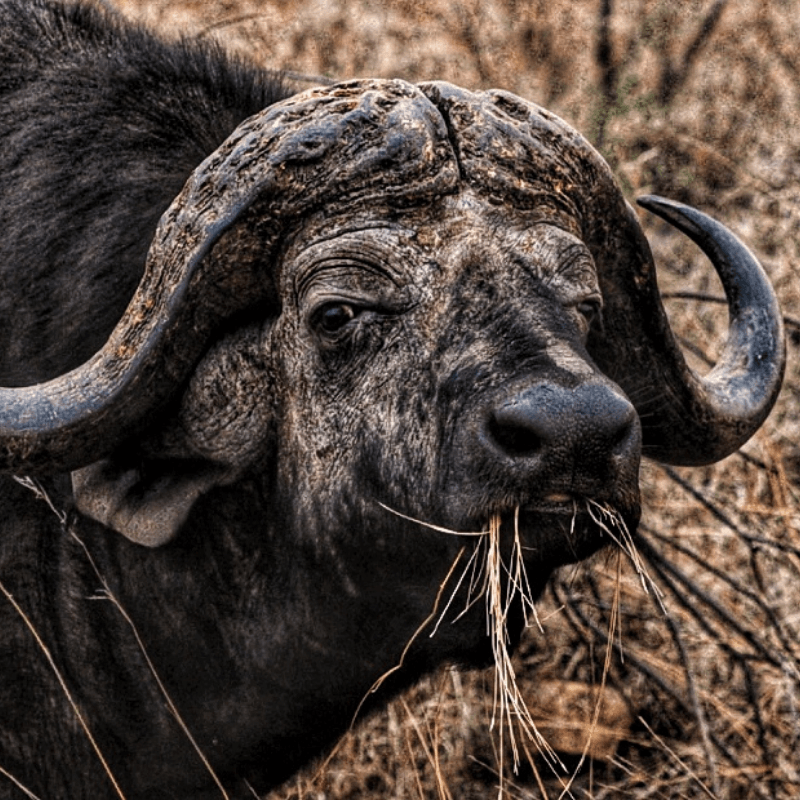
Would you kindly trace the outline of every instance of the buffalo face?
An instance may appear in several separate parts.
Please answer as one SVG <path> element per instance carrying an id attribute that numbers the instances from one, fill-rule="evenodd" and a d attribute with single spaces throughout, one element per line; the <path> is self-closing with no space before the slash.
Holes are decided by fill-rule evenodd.
<path id="1" fill-rule="evenodd" d="M 597 529 L 587 523 L 587 498 L 616 508 L 634 527 L 638 516 L 638 466 L 642 440 L 635 410 L 622 391 L 604 376 L 585 351 L 589 328 L 600 322 L 602 299 L 591 253 L 574 234 L 523 210 L 494 205 L 468 189 L 423 206 L 389 214 L 383 209 L 351 210 L 341 216 L 320 215 L 294 232 L 279 264 L 281 313 L 262 333 L 262 352 L 281 354 L 276 379 L 284 405 L 277 407 L 278 495 L 300 498 L 287 522 L 293 537 L 313 536 L 338 539 L 354 528 L 354 519 L 371 521 L 366 530 L 377 532 L 399 525 L 391 512 L 456 531 L 485 531 L 490 514 L 501 514 L 511 527 L 517 509 L 525 545 L 541 576 L 551 566 L 589 554 L 602 541 Z"/>

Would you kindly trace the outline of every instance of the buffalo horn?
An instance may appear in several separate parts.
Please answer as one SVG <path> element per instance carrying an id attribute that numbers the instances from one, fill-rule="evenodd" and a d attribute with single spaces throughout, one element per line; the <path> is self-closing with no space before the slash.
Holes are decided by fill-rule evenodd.
<path id="1" fill-rule="evenodd" d="M 278 104 L 247 120 L 200 166 L 163 217 L 152 243 L 143 278 L 124 316 L 101 351 L 79 368 L 39 387 L 0 388 L 0 469 L 24 472 L 71 470 L 99 460 L 142 429 L 175 398 L 222 323 L 238 312 L 256 307 L 265 318 L 279 310 L 271 253 L 289 226 L 331 203 L 337 206 L 423 202 L 456 191 L 460 180 L 521 207 L 532 208 L 583 237 L 595 257 L 604 300 L 604 326 L 590 335 L 589 352 L 601 368 L 627 392 L 641 418 L 645 454 L 665 462 L 690 465 L 714 462 L 740 447 L 763 422 L 779 391 L 786 356 L 780 312 L 768 280 L 754 256 L 722 225 L 686 206 L 651 197 L 639 202 L 685 232 L 707 253 L 723 281 L 730 308 L 730 332 L 719 363 L 706 377 L 698 377 L 687 365 L 661 305 L 650 249 L 632 209 L 625 203 L 605 162 L 583 138 L 554 115 L 503 92 L 473 94 L 443 83 L 412 86 L 403 82 L 366 80 L 312 90 Z"/>
<path id="2" fill-rule="evenodd" d="M 641 274 L 649 274 L 649 280 L 630 290 L 641 292 L 636 304 L 641 328 L 638 332 L 626 331 L 625 340 L 612 342 L 609 349 L 617 366 L 611 368 L 609 359 L 604 366 L 628 393 L 642 420 L 644 454 L 657 460 L 678 465 L 702 465 L 720 460 L 743 445 L 764 421 L 779 394 L 785 363 L 785 344 L 781 312 L 766 273 L 749 249 L 723 225 L 690 206 L 653 196 L 640 197 L 638 204 L 668 221 L 694 241 L 708 257 L 720 277 L 729 307 L 729 332 L 716 366 L 706 376 L 698 376 L 688 365 L 675 340 L 659 298 L 649 248 L 643 248 L 645 263 Z M 647 347 L 639 343 L 649 339 Z"/>

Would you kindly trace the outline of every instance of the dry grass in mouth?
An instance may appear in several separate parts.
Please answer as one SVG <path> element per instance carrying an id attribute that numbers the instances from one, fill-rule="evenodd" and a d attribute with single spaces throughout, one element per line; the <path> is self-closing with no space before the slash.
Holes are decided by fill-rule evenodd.
<path id="1" fill-rule="evenodd" d="M 491 639 L 494 662 L 494 686 L 493 711 L 490 729 L 498 729 L 499 753 L 505 753 L 504 732 L 508 730 L 513 760 L 513 772 L 518 771 L 520 761 L 519 750 L 514 732 L 518 728 L 524 738 L 532 743 L 553 771 L 563 767 L 557 755 L 540 733 L 520 692 L 509 649 L 508 614 L 515 601 L 520 602 L 527 627 L 531 617 L 539 623 L 525 567 L 519 533 L 519 506 L 514 514 L 514 536 L 510 564 L 504 563 L 501 547 L 501 518 L 499 514 L 492 514 L 489 521 L 488 534 L 485 540 L 485 579 L 482 593 L 485 598 L 488 633 Z M 502 777 L 504 766 L 501 759 L 499 766 Z M 503 791 L 501 781 L 500 796 Z"/>
<path id="2" fill-rule="evenodd" d="M 488 728 L 496 737 L 498 797 L 505 798 L 505 754 L 510 751 L 512 773 L 518 774 L 523 754 L 539 780 L 534 752 L 542 759 L 549 770 L 561 782 L 562 796 L 572 796 L 569 788 L 587 756 L 599 717 L 611 646 L 617 626 L 616 616 L 612 616 L 606 640 L 607 656 L 584 750 L 571 778 L 564 763 L 539 729 L 521 691 L 510 649 L 511 639 L 508 628 L 509 615 L 518 603 L 522 611 L 525 627 L 542 629 L 526 569 L 519 527 L 519 505 L 514 509 L 512 549 L 507 562 L 503 554 L 502 517 L 500 513 L 490 513 L 486 530 L 478 532 L 462 532 L 425 522 L 400 513 L 381 503 L 383 508 L 402 518 L 439 532 L 451 535 L 477 537 L 472 552 L 455 583 L 443 608 L 439 611 L 442 596 L 465 552 L 465 548 L 461 548 L 439 588 L 433 610 L 410 639 L 397 666 L 375 683 L 374 692 L 389 674 L 400 668 L 410 645 L 435 617 L 436 622 L 429 636 L 434 636 L 445 620 L 457 596 L 466 585 L 466 601 L 464 607 L 451 621 L 456 622 L 481 600 L 485 603 L 486 631 L 490 638 L 494 663 L 493 694 Z M 616 544 L 618 557 L 626 556 L 639 577 L 644 591 L 660 597 L 659 590 L 650 577 L 636 549 L 636 544 L 621 515 L 612 506 L 587 498 L 583 502 L 594 523 Z M 579 508 L 576 500 L 572 522 L 573 531 Z"/>
<path id="3" fill-rule="evenodd" d="M 485 575 L 479 595 L 485 597 L 488 633 L 491 637 L 494 660 L 494 687 L 490 730 L 497 730 L 498 746 L 498 797 L 504 797 L 504 755 L 510 748 L 512 759 L 512 772 L 517 775 L 521 763 L 520 750 L 522 750 L 541 785 L 531 745 L 561 786 L 561 796 L 571 796 L 570 788 L 575 777 L 581 769 L 589 751 L 601 710 L 602 695 L 608 672 L 611 644 L 614 640 L 618 619 L 613 612 L 610 617 L 604 666 L 587 736 L 582 754 L 570 777 L 562 760 L 540 731 L 521 691 L 509 647 L 508 614 L 515 601 L 521 605 L 526 628 L 532 627 L 532 622 L 543 632 L 527 576 L 519 530 L 519 509 L 517 505 L 514 516 L 513 541 L 509 564 L 504 561 L 501 546 L 501 516 L 495 513 L 490 516 L 487 535 L 476 547 L 475 552 L 484 549 L 483 570 Z M 649 576 L 638 554 L 635 542 L 619 512 L 609 505 L 586 498 L 584 502 L 587 511 L 596 525 L 618 545 L 617 558 L 627 556 L 637 575 L 645 592 L 652 591 L 658 597 L 658 589 Z M 573 531 L 579 507 L 576 500 L 572 520 Z M 619 596 L 615 593 L 614 608 L 618 607 Z"/>
<path id="4" fill-rule="evenodd" d="M 650 576 L 638 552 L 635 540 L 619 512 L 607 503 L 599 503 L 588 497 L 585 502 L 587 511 L 595 523 L 617 546 L 619 550 L 627 556 L 641 582 L 642 587 L 645 593 L 651 593 L 661 603 L 661 591 Z M 666 613 L 662 603 L 661 608 Z"/>

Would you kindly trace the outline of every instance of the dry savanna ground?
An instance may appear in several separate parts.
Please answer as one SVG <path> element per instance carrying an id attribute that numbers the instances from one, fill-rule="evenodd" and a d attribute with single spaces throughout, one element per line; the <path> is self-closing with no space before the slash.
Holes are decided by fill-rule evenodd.
<path id="1" fill-rule="evenodd" d="M 673 470 L 646 463 L 643 468 L 644 514 L 639 547 L 644 579 L 627 558 L 606 555 L 560 575 L 537 609 L 541 627 L 532 626 L 513 665 L 538 729 L 557 751 L 558 760 L 544 758 L 531 741 L 519 738 L 520 765 L 515 771 L 509 733 L 493 720 L 493 673 L 470 674 L 444 670 L 347 735 L 333 755 L 270 796 L 270 800 L 368 798 L 559 798 L 794 798 L 800 796 L 800 451 L 798 447 L 800 312 L 797 261 L 800 225 L 800 0 L 382 0 L 99 0 L 172 35 L 216 37 L 254 61 L 316 80 L 369 75 L 448 80 L 470 88 L 503 87 L 550 108 L 586 134 L 607 157 L 630 197 L 653 192 L 689 202 L 724 221 L 749 243 L 771 274 L 786 315 L 790 355 L 785 388 L 770 421 L 739 453 L 712 467 Z M 694 367 L 708 370 L 725 335 L 726 315 L 717 278 L 692 245 L 652 218 L 644 217 L 670 315 Z"/>

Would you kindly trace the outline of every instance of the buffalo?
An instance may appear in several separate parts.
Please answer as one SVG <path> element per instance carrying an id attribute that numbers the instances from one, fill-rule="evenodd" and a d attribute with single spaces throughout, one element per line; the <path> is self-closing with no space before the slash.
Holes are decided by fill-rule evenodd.
<path id="1" fill-rule="evenodd" d="M 736 450 L 764 421 L 780 388 L 784 357 L 781 317 L 769 282 L 753 255 L 725 227 L 694 209 L 654 197 L 640 201 L 698 242 L 722 277 L 731 309 L 728 338 L 715 369 L 700 377 L 687 366 L 660 303 L 653 260 L 639 224 L 603 159 L 578 133 L 548 111 L 503 91 L 470 92 L 449 84 L 363 79 L 293 93 L 278 76 L 232 60 L 214 46 L 163 42 L 105 11 L 48 0 L 0 0 L 0 655 L 0 793 L 5 798 L 199 798 L 264 793 L 333 743 L 350 722 L 444 662 L 483 666 L 494 658 L 478 579 L 466 572 L 491 532 L 500 561 L 523 565 L 525 597 L 506 579 L 505 633 L 513 644 L 524 624 L 526 608 L 558 566 L 585 558 L 610 542 L 608 521 L 633 536 L 639 516 L 638 468 L 641 455 L 672 464 L 708 464 Z"/>

